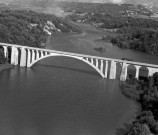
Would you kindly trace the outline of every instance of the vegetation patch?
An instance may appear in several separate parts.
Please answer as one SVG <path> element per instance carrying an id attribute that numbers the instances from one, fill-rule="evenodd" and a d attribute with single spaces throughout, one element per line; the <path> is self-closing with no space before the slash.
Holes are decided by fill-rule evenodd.
<path id="1" fill-rule="evenodd" d="M 42 47 L 43 42 L 45 44 L 47 38 L 47 34 L 46 30 L 52 33 L 57 32 L 79 32 L 79 28 L 78 28 L 67 21 L 57 17 L 53 15 L 46 14 L 33 12 L 33 11 L 10 10 L 9 10 L 4 10 L 6 11 L 1 11 L 0 16 L 0 42 L 15 44 L 18 44 L 27 46 L 38 47 Z"/>
<path id="2" fill-rule="evenodd" d="M 151 77 L 147 78 L 147 80 L 146 81 L 142 80 L 138 80 L 131 78 L 132 79 L 127 79 L 126 82 L 121 83 L 122 93 L 127 97 L 134 100 L 135 101 L 140 104 L 141 108 L 141 111 L 135 118 L 132 122 L 132 123 L 128 128 L 123 130 L 127 132 L 123 134 L 126 135 L 157 135 L 158 133 L 158 92 L 158 73 L 156 73 Z"/>

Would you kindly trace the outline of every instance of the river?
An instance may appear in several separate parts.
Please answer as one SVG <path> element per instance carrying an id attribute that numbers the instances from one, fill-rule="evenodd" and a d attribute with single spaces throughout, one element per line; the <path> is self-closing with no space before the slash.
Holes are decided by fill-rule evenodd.
<path id="1" fill-rule="evenodd" d="M 14 69 L 6 70 L 0 73 L 0 134 L 5 135 L 113 135 L 118 134 L 119 128 L 123 127 L 124 123 L 129 123 L 135 115 L 138 107 L 134 103 L 123 96 L 120 91 L 118 80 L 114 80 L 102 79 L 96 71 L 86 64 L 76 59 L 63 57 L 50 57 L 37 63 L 31 68 L 21 68 L 15 67 Z M 101 56 L 105 57 L 120 58 L 127 56 L 136 61 L 158 64 L 158 57 L 149 55 L 135 51 L 125 49 L 121 49 L 115 46 L 113 46 L 108 42 L 94 41 L 107 33 L 98 31 L 93 27 L 86 24 L 78 24 L 85 32 L 81 34 L 64 34 L 60 33 L 54 34 L 47 40 L 47 48 L 52 49 Z M 93 49 L 95 47 L 101 47 L 101 46 L 105 47 L 107 51 L 105 52 L 98 52 Z"/>

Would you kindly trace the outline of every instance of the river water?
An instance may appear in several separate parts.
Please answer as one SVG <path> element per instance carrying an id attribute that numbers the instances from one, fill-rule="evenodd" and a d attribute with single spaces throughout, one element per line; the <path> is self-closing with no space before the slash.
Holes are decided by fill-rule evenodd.
<path id="1" fill-rule="evenodd" d="M 15 67 L 14 69 L 6 70 L 0 73 L 0 134 L 5 135 L 114 135 L 118 133 L 118 129 L 122 127 L 124 123 L 130 122 L 135 115 L 137 107 L 134 103 L 123 96 L 120 91 L 118 80 L 114 80 L 102 79 L 99 74 L 86 64 L 76 59 L 63 57 L 50 57 L 37 63 L 33 67 L 28 69 Z M 118 58 L 127 57 L 136 61 L 158 64 L 157 57 L 134 51 L 123 49 L 113 46 L 107 42 L 94 41 L 107 33 L 105 32 L 100 32 L 95 30 L 92 26 L 84 24 L 84 25 L 78 24 L 86 31 L 81 34 L 63 34 L 59 33 L 55 34 L 48 39 L 47 48 L 65 51 L 108 57 Z M 105 47 L 107 51 L 105 52 L 98 52 L 93 49 L 95 47 L 101 47 L 101 46 Z"/>

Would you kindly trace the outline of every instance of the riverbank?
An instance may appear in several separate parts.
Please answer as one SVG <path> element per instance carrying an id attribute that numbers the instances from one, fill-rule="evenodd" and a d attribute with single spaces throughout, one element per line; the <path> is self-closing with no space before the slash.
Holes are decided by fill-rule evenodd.
<path id="1" fill-rule="evenodd" d="M 15 66 L 8 64 L 0 64 L 0 72 L 4 70 L 13 68 Z"/>

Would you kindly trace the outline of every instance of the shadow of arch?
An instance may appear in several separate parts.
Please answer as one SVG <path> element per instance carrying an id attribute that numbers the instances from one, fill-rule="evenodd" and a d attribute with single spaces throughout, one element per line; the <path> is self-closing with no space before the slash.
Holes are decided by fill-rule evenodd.
<path id="1" fill-rule="evenodd" d="M 5 55 L 3 46 L 0 46 L 0 64 L 5 63 L 6 59 L 5 60 Z"/>
<path id="2" fill-rule="evenodd" d="M 121 73 L 122 69 L 122 64 L 118 62 L 116 64 L 116 79 L 120 80 Z"/>
<path id="3" fill-rule="evenodd" d="M 141 68 L 140 66 L 139 73 L 139 78 L 142 79 L 146 79 L 148 77 L 149 71 L 147 67 L 146 66 L 142 66 Z"/>
<path id="4" fill-rule="evenodd" d="M 21 49 L 19 48 L 17 48 L 18 52 L 18 63 L 20 66 L 21 54 Z"/>
<path id="5" fill-rule="evenodd" d="M 127 78 L 135 78 L 136 74 L 136 67 L 133 65 L 129 65 L 127 68 Z"/>
<path id="6" fill-rule="evenodd" d="M 7 48 L 8 54 L 7 58 L 8 56 L 7 61 L 9 63 L 11 63 L 11 49 L 13 49 L 9 46 Z"/>
<path id="7" fill-rule="evenodd" d="M 51 57 L 55 57 L 53 56 L 58 57 L 60 57 L 58 56 L 63 57 L 76 60 L 77 58 L 77 60 L 82 62 L 83 63 L 84 63 L 90 67 L 94 70 L 95 70 L 95 71 L 98 75 L 97 76 L 101 75 L 99 76 L 103 77 L 100 72 L 101 71 L 99 71 L 96 69 L 95 68 L 92 64 L 91 66 L 89 59 L 87 62 L 86 59 L 74 57 L 72 56 L 66 56 L 62 55 L 58 54 L 60 55 L 56 54 L 58 55 L 54 54 L 56 55 L 48 55 L 44 56 L 38 60 L 36 60 L 32 63 L 30 67 L 32 67 L 32 66 L 40 61 L 43 61 L 41 60 Z M 68 69 L 76 71 L 74 70 L 79 71 L 85 72 L 83 70 L 71 68 L 72 67 L 68 68 L 63 66 L 55 66 L 53 67 L 60 68 L 64 68 L 68 70 Z M 94 72 L 89 72 L 85 71 L 86 73 L 90 73 L 94 75 Z M 48 66 L 47 63 L 46 65 Z"/>

